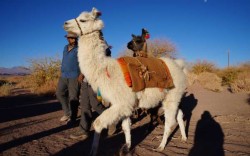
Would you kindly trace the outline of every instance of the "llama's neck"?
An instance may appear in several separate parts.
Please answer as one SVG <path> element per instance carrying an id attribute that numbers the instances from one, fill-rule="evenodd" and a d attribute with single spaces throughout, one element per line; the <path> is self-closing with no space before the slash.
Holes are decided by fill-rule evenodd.
<path id="1" fill-rule="evenodd" d="M 147 45 L 146 41 L 145 41 L 142 48 L 142 51 L 147 52 Z"/>
<path id="2" fill-rule="evenodd" d="M 107 50 L 107 46 L 105 42 L 106 41 L 101 40 L 99 35 L 100 35 L 98 31 L 97 31 L 90 34 L 86 35 L 80 37 L 78 44 L 78 59 L 81 71 L 85 76 L 86 77 L 88 82 L 92 85 L 95 83 L 98 77 L 100 72 L 102 72 L 103 68 L 105 68 L 105 63 L 104 63 L 106 58 L 105 53 L 106 48 Z"/>

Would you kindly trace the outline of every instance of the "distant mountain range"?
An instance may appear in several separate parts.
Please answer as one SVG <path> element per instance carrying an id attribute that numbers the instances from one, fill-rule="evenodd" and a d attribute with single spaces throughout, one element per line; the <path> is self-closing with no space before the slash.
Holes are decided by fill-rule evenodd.
<path id="1" fill-rule="evenodd" d="M 10 68 L 0 67 L 0 75 L 27 75 L 31 73 L 30 69 L 25 67 L 19 66 Z"/>

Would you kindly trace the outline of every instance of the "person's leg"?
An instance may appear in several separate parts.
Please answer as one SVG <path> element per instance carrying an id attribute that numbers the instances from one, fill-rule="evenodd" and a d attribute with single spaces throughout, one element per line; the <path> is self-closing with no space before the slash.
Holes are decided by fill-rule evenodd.
<path id="1" fill-rule="evenodd" d="M 59 80 L 56 92 L 56 96 L 59 102 L 61 103 L 63 111 L 64 111 L 64 116 L 70 116 L 71 114 L 70 107 L 69 109 L 68 94 L 67 96 L 68 90 L 68 80 L 66 78 L 62 78 L 62 76 Z"/>
<path id="2" fill-rule="evenodd" d="M 88 87 L 88 92 L 89 96 L 90 104 L 93 109 L 94 110 L 99 114 L 100 114 L 106 109 L 102 103 L 97 100 L 97 94 L 95 93 L 90 85 L 86 86 Z"/>
<path id="3" fill-rule="evenodd" d="M 80 94 L 81 94 L 80 98 L 81 112 L 81 116 L 79 126 L 79 130 L 75 132 L 76 133 L 70 135 L 70 138 L 75 139 L 82 139 L 87 137 L 89 133 L 90 127 L 91 129 L 92 115 L 91 108 L 89 99 L 88 88 L 88 84 L 86 82 L 82 82 L 81 87 Z"/>
<path id="4" fill-rule="evenodd" d="M 91 109 L 89 96 L 88 91 L 88 84 L 86 82 L 82 82 L 81 87 L 81 98 L 80 102 L 81 106 L 81 118 L 79 126 L 81 130 L 85 132 L 89 132 L 91 126 L 92 118 L 92 113 Z"/>
<path id="5" fill-rule="evenodd" d="M 102 103 L 97 100 L 97 94 L 95 93 L 90 85 L 88 85 L 88 92 L 89 96 L 90 104 L 93 109 L 94 110 L 99 114 L 100 114 L 106 109 Z M 113 125 L 108 126 L 108 135 L 111 135 L 115 133 L 116 131 L 116 124 L 111 124 Z"/>
<path id="6" fill-rule="evenodd" d="M 77 116 L 77 114 L 79 103 L 79 92 L 80 88 L 77 78 L 70 78 L 69 81 L 69 88 L 68 86 L 69 92 L 69 99 L 71 114 L 71 119 L 72 121 L 76 120 Z"/>

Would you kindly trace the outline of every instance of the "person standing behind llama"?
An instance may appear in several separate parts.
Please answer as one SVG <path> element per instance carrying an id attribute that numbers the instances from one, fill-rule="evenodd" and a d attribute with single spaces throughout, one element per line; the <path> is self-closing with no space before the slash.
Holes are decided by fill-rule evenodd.
<path id="1" fill-rule="evenodd" d="M 68 33 L 68 34 L 64 36 L 67 38 L 68 43 L 64 48 L 63 53 L 63 57 L 61 67 L 61 76 L 59 80 L 56 92 L 56 96 L 60 103 L 61 103 L 64 114 L 60 119 L 60 121 L 64 122 L 75 121 L 77 117 L 77 113 L 79 102 L 78 96 L 79 96 L 80 85 L 79 81 L 81 81 L 82 77 L 80 73 L 79 65 L 77 57 L 78 50 L 77 41 L 77 35 L 72 33 Z"/>
<path id="2" fill-rule="evenodd" d="M 99 114 L 100 114 L 106 109 L 102 103 L 103 102 L 98 101 L 97 96 L 97 95 L 93 90 L 91 86 L 87 81 L 86 78 L 84 78 L 82 83 L 81 84 L 81 89 L 80 93 L 81 93 L 80 99 L 81 111 L 81 117 L 79 125 L 79 129 L 72 134 L 71 133 L 70 138 L 75 139 L 85 139 L 89 136 L 89 132 L 91 127 L 91 123 L 93 119 L 92 114 L 92 109 L 98 113 Z M 112 125 L 108 127 L 108 134 L 111 135 L 116 132 L 116 125 Z M 107 57 L 111 57 L 111 49 L 110 51 L 111 46 L 107 46 L 109 47 L 107 48 L 105 54 Z M 100 32 L 100 39 L 104 40 L 102 32 Z"/>

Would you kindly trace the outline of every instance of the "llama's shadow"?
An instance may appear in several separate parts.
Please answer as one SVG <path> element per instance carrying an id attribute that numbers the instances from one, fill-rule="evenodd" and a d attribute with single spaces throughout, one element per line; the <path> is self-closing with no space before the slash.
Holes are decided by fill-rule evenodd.
<path id="1" fill-rule="evenodd" d="M 197 105 L 198 101 L 195 97 L 194 94 L 189 94 L 188 96 L 187 92 L 186 92 L 183 97 L 180 104 L 179 108 L 183 111 L 184 117 L 184 121 L 186 121 L 186 125 L 185 130 L 187 136 L 188 136 L 189 128 L 192 115 L 192 112 Z M 174 132 L 178 130 L 178 126 L 177 129 L 174 130 Z"/>
<path id="2" fill-rule="evenodd" d="M 186 121 L 185 131 L 188 138 L 188 136 L 189 128 L 192 115 L 192 112 L 196 106 L 198 102 L 199 101 L 195 98 L 194 94 L 189 94 L 188 96 L 187 91 L 182 98 L 179 108 L 183 111 L 184 117 L 184 121 Z M 168 139 L 167 144 L 170 140 L 171 141 L 172 138 L 178 130 L 179 128 L 179 126 L 176 126 L 176 127 L 171 134 Z"/>
<path id="3" fill-rule="evenodd" d="M 123 132 L 121 132 L 115 135 L 108 137 L 106 135 L 104 130 L 101 137 L 98 152 L 98 156 L 115 156 L 120 154 L 121 149 L 125 143 L 125 137 Z M 64 149 L 53 155 L 54 156 L 66 156 L 71 155 L 78 156 L 85 155 L 89 155 L 91 148 L 93 137 L 93 130 L 91 135 L 92 136 L 83 141 L 81 141 L 71 146 Z M 149 125 L 145 124 L 143 125 L 135 128 L 131 130 L 132 141 L 132 145 L 131 149 L 130 154 L 132 154 L 136 145 L 137 145 L 144 140 L 147 135 L 145 132 L 148 126 Z"/>

